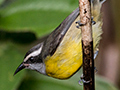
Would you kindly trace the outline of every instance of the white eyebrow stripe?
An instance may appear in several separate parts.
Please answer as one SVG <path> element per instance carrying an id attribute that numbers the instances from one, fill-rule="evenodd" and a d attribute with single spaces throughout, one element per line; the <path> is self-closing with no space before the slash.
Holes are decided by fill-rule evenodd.
<path id="1" fill-rule="evenodd" d="M 31 56 L 36 56 L 40 54 L 42 49 L 42 45 L 39 49 L 33 52 L 27 56 L 24 60 L 25 63 Z"/>

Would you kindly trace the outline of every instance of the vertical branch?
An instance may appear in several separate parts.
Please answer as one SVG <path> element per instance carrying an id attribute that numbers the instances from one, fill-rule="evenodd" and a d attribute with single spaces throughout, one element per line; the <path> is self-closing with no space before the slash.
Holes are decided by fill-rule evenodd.
<path id="1" fill-rule="evenodd" d="M 82 42 L 83 58 L 83 79 L 87 82 L 85 83 L 84 84 L 84 90 L 95 90 L 94 83 L 94 67 L 93 52 L 93 44 L 92 33 L 91 18 L 91 4 L 90 6 L 91 1 L 89 0 L 79 0 L 80 16 L 80 23 L 82 24 L 81 28 L 82 38 Z M 88 84 L 87 81 L 90 81 Z"/>

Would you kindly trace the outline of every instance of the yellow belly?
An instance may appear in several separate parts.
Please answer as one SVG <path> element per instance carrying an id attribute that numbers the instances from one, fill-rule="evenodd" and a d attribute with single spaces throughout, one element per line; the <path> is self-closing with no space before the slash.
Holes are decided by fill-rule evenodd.
<path id="1" fill-rule="evenodd" d="M 66 79 L 73 75 L 82 65 L 82 54 L 81 37 L 81 30 L 77 28 L 76 29 L 76 25 L 75 22 L 79 20 L 79 17 L 78 17 L 71 26 L 61 42 L 54 54 L 51 56 L 47 56 L 45 60 L 43 60 L 46 66 L 46 74 L 49 76 L 56 78 L 62 79 Z M 93 29 L 93 33 L 94 51 L 95 51 L 98 46 L 100 38 L 101 38 L 100 36 L 102 33 L 101 28 L 98 28 L 96 27 L 102 25 L 100 24 L 102 23 L 98 22 L 92 27 Z"/>
<path id="2" fill-rule="evenodd" d="M 70 41 L 72 42 L 69 42 L 65 44 L 64 45 L 59 47 L 58 49 L 52 57 L 48 56 L 45 61 L 46 69 L 46 71 L 47 75 L 55 78 L 64 79 L 68 78 L 74 74 L 80 67 L 82 64 L 82 59 L 81 48 L 81 44 L 79 43 L 75 43 L 74 41 Z"/>
<path id="3" fill-rule="evenodd" d="M 44 62 L 46 66 L 46 74 L 49 76 L 56 78 L 62 79 L 66 79 L 73 75 L 81 66 L 82 64 L 82 55 L 81 40 L 81 30 L 77 28 L 76 29 L 76 24 L 74 23 L 79 20 L 79 19 L 79 18 L 75 20 L 77 21 L 74 21 L 74 22 L 71 26 L 66 34 L 63 39 L 56 51 L 50 58 L 50 56 L 46 56 L 48 57 L 44 60 Z"/>

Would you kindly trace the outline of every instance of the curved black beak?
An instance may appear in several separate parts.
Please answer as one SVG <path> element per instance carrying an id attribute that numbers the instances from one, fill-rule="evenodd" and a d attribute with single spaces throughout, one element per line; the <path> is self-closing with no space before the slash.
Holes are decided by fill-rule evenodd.
<path id="1" fill-rule="evenodd" d="M 21 63 L 16 70 L 14 74 L 15 75 L 20 71 L 25 68 L 25 65 L 22 63 Z"/>

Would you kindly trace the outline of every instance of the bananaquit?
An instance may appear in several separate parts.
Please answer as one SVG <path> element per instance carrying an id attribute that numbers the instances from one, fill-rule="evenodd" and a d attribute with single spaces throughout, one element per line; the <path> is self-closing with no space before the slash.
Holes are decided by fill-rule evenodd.
<path id="1" fill-rule="evenodd" d="M 80 22 L 79 12 L 79 8 L 78 8 L 72 12 L 54 31 L 50 34 L 49 34 L 45 40 L 32 48 L 27 52 L 24 58 L 24 60 L 15 71 L 14 75 L 21 70 L 25 68 L 25 69 L 29 69 L 34 70 L 42 74 L 53 77 L 59 79 L 66 79 L 70 77 L 78 71 L 82 65 L 82 55 L 81 36 L 81 27 L 75 22 Z M 102 21 L 100 11 L 101 6 L 104 1 L 105 0 L 91 0 L 91 5 L 92 11 L 91 9 L 92 17 L 93 17 L 96 24 L 92 25 L 93 35 L 94 51 L 95 53 L 98 48 L 98 45 L 101 38 L 102 31 L 101 26 L 102 28 Z"/>

